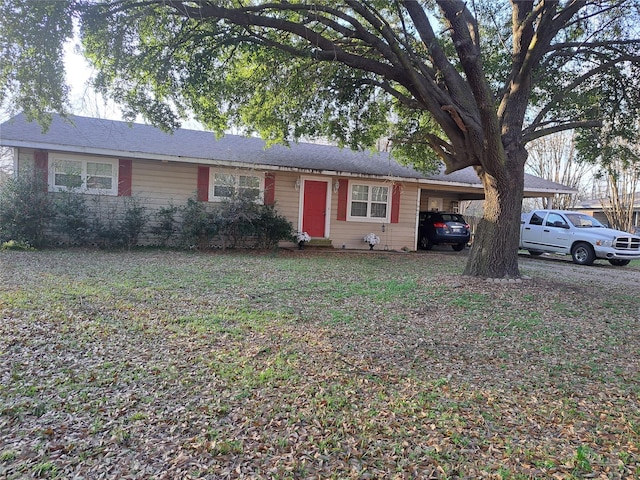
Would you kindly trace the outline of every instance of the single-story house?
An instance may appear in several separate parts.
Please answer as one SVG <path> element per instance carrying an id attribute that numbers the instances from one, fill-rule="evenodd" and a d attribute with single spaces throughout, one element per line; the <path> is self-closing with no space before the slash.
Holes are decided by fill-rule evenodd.
<path id="1" fill-rule="evenodd" d="M 605 225 L 609 223 L 606 213 L 606 208 L 610 208 L 608 200 L 594 199 L 585 199 L 579 201 L 572 209 L 591 215 Z M 640 228 L 640 192 L 636 192 L 634 196 L 634 203 L 632 215 L 632 228 Z"/>
<path id="2" fill-rule="evenodd" d="M 64 119 L 55 115 L 49 129 L 44 133 L 39 125 L 20 114 L 0 125 L 0 145 L 14 148 L 14 170 L 30 165 L 46 177 L 48 190 L 53 192 L 64 189 L 65 176 L 70 168 L 82 172 L 82 190 L 87 193 L 116 197 L 138 196 L 145 207 L 154 210 L 170 204 L 181 205 L 191 197 L 203 202 L 217 202 L 228 197 L 233 188 L 258 190 L 265 204 L 275 204 L 278 213 L 289 219 L 298 230 L 307 232 L 312 238 L 336 248 L 357 249 L 366 248 L 363 237 L 371 231 L 380 237 L 380 247 L 392 250 L 417 248 L 418 211 L 427 210 L 456 211 L 461 201 L 483 199 L 483 188 L 473 169 L 469 168 L 447 175 L 442 174 L 426 175 L 399 164 L 386 152 L 357 151 L 313 143 L 294 143 L 289 146 L 277 145 L 266 148 L 264 141 L 258 138 L 229 135 L 218 138 L 211 132 L 181 129 L 169 134 L 149 125 L 75 116 Z M 542 197 L 562 193 L 576 193 L 571 188 L 526 174 L 525 197 Z"/>

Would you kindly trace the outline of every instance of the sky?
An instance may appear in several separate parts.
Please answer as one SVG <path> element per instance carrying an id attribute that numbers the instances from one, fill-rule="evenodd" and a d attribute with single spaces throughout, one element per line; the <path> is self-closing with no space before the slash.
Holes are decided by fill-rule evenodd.
<path id="1" fill-rule="evenodd" d="M 80 116 L 84 116 L 115 120 L 123 120 L 121 110 L 117 104 L 111 100 L 106 101 L 87 84 L 93 72 L 93 68 L 80 53 L 80 40 L 76 37 L 66 44 L 64 53 L 67 82 L 71 89 L 69 96 L 71 107 L 71 113 Z M 183 128 L 202 130 L 202 126 L 194 120 L 185 120 L 181 123 Z M 146 123 L 140 116 L 135 122 Z"/>
<path id="2" fill-rule="evenodd" d="M 69 95 L 69 100 L 72 113 L 76 115 L 94 117 L 115 120 L 122 120 L 122 112 L 116 103 L 111 100 L 107 101 L 89 86 L 88 82 L 93 72 L 93 69 L 80 52 L 80 43 L 78 38 L 74 37 L 73 39 L 67 42 L 64 52 L 64 57 L 67 82 L 71 89 Z"/>

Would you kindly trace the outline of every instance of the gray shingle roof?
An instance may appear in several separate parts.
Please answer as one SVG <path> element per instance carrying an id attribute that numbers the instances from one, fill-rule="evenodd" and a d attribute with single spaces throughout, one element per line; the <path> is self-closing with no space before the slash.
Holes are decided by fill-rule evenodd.
<path id="1" fill-rule="evenodd" d="M 276 145 L 266 149 L 264 140 L 258 138 L 229 135 L 218 138 L 211 132 L 183 129 L 168 134 L 153 126 L 70 115 L 67 121 L 55 114 L 49 130 L 43 132 L 41 126 L 35 122 L 28 122 L 23 114 L 19 115 L 0 125 L 0 144 L 5 146 L 24 147 L 94 154 L 208 163 L 227 162 L 253 166 L 284 168 L 412 179 L 429 183 L 433 182 L 481 187 L 479 179 L 471 167 L 451 174 L 424 175 L 409 167 L 399 165 L 387 152 L 354 151 L 333 146 L 310 143 L 294 143 L 289 146 Z M 572 192 L 568 187 L 526 174 L 525 183 L 527 190 Z"/>

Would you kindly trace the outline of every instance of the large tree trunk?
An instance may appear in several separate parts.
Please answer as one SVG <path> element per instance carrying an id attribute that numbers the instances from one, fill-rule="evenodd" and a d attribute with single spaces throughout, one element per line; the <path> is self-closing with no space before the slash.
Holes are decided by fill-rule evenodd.
<path id="1" fill-rule="evenodd" d="M 475 168 L 484 186 L 485 197 L 483 217 L 478 225 L 464 274 L 474 276 L 494 278 L 516 278 L 520 276 L 518 265 L 518 251 L 520 220 L 524 183 L 524 168 L 509 168 L 505 165 L 497 174 L 491 175 L 481 167 Z M 527 153 L 521 150 L 511 162 L 523 163 Z"/>

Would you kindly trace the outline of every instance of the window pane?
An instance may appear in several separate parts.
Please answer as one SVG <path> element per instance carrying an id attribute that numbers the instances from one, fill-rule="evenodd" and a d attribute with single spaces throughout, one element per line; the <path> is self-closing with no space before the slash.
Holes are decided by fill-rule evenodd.
<path id="1" fill-rule="evenodd" d="M 216 173 L 214 177 L 215 185 L 226 186 L 235 186 L 236 180 L 234 176 L 234 175 L 223 173 Z"/>
<path id="2" fill-rule="evenodd" d="M 368 201 L 368 186 L 362 185 L 354 185 L 352 191 L 352 200 L 357 201 L 364 201 L 364 202 Z"/>
<path id="3" fill-rule="evenodd" d="M 80 175 L 65 174 L 61 174 L 55 173 L 55 185 L 70 188 L 78 188 L 82 186 L 82 180 Z"/>
<path id="4" fill-rule="evenodd" d="M 234 175 L 222 173 L 216 173 L 214 177 L 214 197 L 232 197 L 235 191 L 236 179 Z"/>
<path id="5" fill-rule="evenodd" d="M 214 189 L 214 196 L 217 197 L 232 197 L 234 193 L 234 189 L 233 187 L 225 186 L 215 186 Z"/>
<path id="6" fill-rule="evenodd" d="M 110 164 L 99 163 L 87 162 L 87 176 L 102 176 L 111 177 L 113 176 L 112 165 Z"/>
<path id="7" fill-rule="evenodd" d="M 111 190 L 113 185 L 113 165 L 103 163 L 87 162 L 87 182 L 86 187 L 89 189 L 102 189 Z"/>
<path id="8" fill-rule="evenodd" d="M 111 190 L 113 183 L 113 179 L 108 177 L 87 177 L 87 189 L 102 189 Z"/>
<path id="9" fill-rule="evenodd" d="M 253 176 L 248 176 L 240 175 L 239 178 L 239 188 L 242 195 L 248 199 L 257 200 L 260 196 L 260 178 Z"/>
<path id="10" fill-rule="evenodd" d="M 377 187 L 373 186 L 372 189 L 371 201 L 375 202 L 379 202 L 386 203 L 387 201 L 388 191 L 388 187 Z"/>
<path id="11" fill-rule="evenodd" d="M 542 225 L 543 223 L 543 217 L 539 215 L 536 213 L 534 213 L 531 218 L 530 220 L 530 224 L 535 225 Z"/>
<path id="12" fill-rule="evenodd" d="M 372 203 L 371 206 L 371 217 L 376 218 L 386 218 L 387 205 L 382 203 Z"/>
<path id="13" fill-rule="evenodd" d="M 82 163 L 78 161 L 59 160 L 55 162 L 54 170 L 55 168 L 54 181 L 56 186 L 61 186 L 69 188 L 77 188 L 82 186 L 82 180 L 81 175 L 82 167 Z"/>
<path id="14" fill-rule="evenodd" d="M 366 217 L 367 215 L 367 203 L 365 202 L 352 202 L 351 207 L 351 215 L 353 216 L 362 217 Z"/>
<path id="15" fill-rule="evenodd" d="M 260 183 L 259 179 L 258 177 L 250 176 L 242 176 L 242 174 L 239 178 L 239 184 L 240 188 L 257 189 L 259 189 Z"/>

